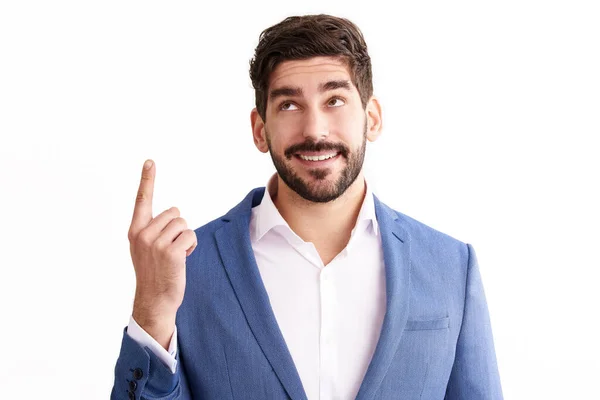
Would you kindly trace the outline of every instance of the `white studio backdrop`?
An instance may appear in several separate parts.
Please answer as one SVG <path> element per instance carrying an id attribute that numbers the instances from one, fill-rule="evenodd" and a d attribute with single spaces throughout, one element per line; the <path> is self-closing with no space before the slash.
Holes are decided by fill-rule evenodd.
<path id="1" fill-rule="evenodd" d="M 375 93 L 383 103 L 383 137 L 368 145 L 366 170 L 376 194 L 390 206 L 475 247 L 479 260 L 491 316 L 505 399 L 598 399 L 597 380 L 600 375 L 599 306 L 600 231 L 599 154 L 600 114 L 600 13 L 597 1 L 510 1 L 494 2 L 465 1 L 399 2 L 212 2 L 54 1 L 5 1 L 0 4 L 0 194 L 0 398 L 108 399 L 122 334 L 130 315 L 135 286 L 127 236 L 143 160 L 153 158 L 157 165 L 154 214 L 176 205 L 192 229 L 225 213 L 254 187 L 263 186 L 274 170 L 269 156 L 258 152 L 252 143 L 249 114 L 255 100 L 247 70 L 261 31 L 290 15 L 324 13 L 350 18 L 365 34 L 373 64 Z"/>

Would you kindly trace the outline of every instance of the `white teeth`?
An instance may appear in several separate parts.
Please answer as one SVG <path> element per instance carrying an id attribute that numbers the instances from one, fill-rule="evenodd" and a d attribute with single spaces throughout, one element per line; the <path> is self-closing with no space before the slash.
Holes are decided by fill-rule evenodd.
<path id="1" fill-rule="evenodd" d="M 303 160 L 312 161 L 320 161 L 328 159 L 336 156 L 337 154 L 338 153 L 333 153 L 328 155 L 312 156 L 299 155 L 299 157 L 303 159 Z"/>

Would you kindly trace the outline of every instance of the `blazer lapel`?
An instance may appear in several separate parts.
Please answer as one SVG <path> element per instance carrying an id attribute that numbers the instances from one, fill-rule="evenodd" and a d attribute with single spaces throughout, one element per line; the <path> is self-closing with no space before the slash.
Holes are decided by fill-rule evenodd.
<path id="1" fill-rule="evenodd" d="M 249 226 L 252 207 L 260 202 L 264 193 L 264 188 L 253 189 L 242 202 L 228 213 L 223 219 L 229 222 L 215 232 L 216 242 L 226 271 L 251 329 L 262 350 L 289 396 L 294 400 L 307 400 L 306 396 L 298 373 L 276 320 L 265 288 L 261 278 L 251 244 L 249 232 Z"/>
<path id="2" fill-rule="evenodd" d="M 389 367 L 398 347 L 408 316 L 408 304 L 410 284 L 410 236 L 400 225 L 397 214 L 382 203 L 378 198 L 374 195 L 376 215 L 380 230 L 384 257 L 386 280 L 386 310 L 378 343 L 356 398 L 358 400 L 368 400 L 373 399 Z"/>

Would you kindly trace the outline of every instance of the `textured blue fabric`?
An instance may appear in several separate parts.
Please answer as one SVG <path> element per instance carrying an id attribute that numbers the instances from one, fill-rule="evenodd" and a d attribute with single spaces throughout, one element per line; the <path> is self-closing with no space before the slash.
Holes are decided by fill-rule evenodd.
<path id="1" fill-rule="evenodd" d="M 187 284 L 184 300 L 177 314 L 178 340 L 178 365 L 175 375 L 147 348 L 142 348 L 124 332 L 120 353 L 115 368 L 115 379 L 111 400 L 128 399 L 129 381 L 134 380 L 132 371 L 139 367 L 143 374 L 134 393 L 136 399 L 307 399 L 299 376 L 275 318 L 252 251 L 249 233 L 251 208 L 261 202 L 265 187 L 253 190 L 235 207 L 225 215 L 197 229 L 198 246 L 186 261 Z M 386 206 L 374 195 L 377 218 L 381 234 L 386 272 L 386 312 L 379 340 L 357 396 L 361 400 L 388 399 L 474 400 L 503 399 L 487 306 L 476 257 L 472 246 L 452 238 Z"/>

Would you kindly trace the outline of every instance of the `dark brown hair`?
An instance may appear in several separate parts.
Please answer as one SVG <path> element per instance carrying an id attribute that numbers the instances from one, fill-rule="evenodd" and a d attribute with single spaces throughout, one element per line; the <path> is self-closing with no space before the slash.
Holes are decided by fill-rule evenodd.
<path id="1" fill-rule="evenodd" d="M 256 108 L 263 121 L 266 121 L 266 108 L 270 75 L 277 65 L 284 61 L 306 59 L 318 56 L 330 56 L 337 57 L 344 61 L 349 69 L 352 82 L 357 88 L 364 109 L 373 92 L 371 62 L 365 41 L 361 32 L 355 24 L 346 19 L 323 14 L 317 15 L 292 16 L 264 30 L 260 35 L 253 59 L 250 62 L 250 76 L 255 92 Z"/>

